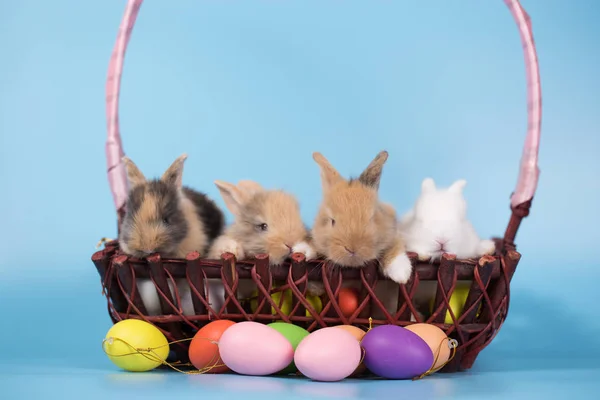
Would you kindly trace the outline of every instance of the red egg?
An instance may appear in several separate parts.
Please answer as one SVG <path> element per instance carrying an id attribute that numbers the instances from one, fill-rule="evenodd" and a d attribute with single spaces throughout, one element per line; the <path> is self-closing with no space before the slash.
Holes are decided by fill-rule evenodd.
<path id="1" fill-rule="evenodd" d="M 225 330 L 236 323 L 229 320 L 216 320 L 206 325 L 199 330 L 194 337 L 191 342 L 188 353 L 190 360 L 194 367 L 200 370 L 213 366 L 206 373 L 222 373 L 230 370 L 224 363 L 219 354 L 218 342 Z"/>
<path id="2" fill-rule="evenodd" d="M 338 303 L 342 312 L 345 317 L 349 317 L 355 312 L 358 307 L 359 303 L 358 294 L 357 290 L 352 288 L 341 288 L 339 292 L 338 299 Z"/>

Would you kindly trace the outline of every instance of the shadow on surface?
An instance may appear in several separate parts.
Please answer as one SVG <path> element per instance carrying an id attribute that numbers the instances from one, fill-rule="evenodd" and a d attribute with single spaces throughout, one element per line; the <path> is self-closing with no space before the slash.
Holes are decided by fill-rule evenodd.
<path id="1" fill-rule="evenodd" d="M 11 322 L 14 329 L 2 330 L 0 334 L 0 349 L 4 360 L 19 363 L 29 363 L 34 360 L 47 366 L 77 368 L 81 371 L 88 370 L 111 372 L 117 370 L 103 354 L 101 348 L 101 341 L 111 325 L 106 308 L 106 302 L 101 294 L 98 273 L 88 265 L 79 277 L 74 277 L 72 282 L 60 282 L 69 285 L 68 290 L 59 290 L 46 282 L 31 280 L 27 287 L 17 290 L 4 290 L 0 297 L 1 304 L 18 304 L 20 307 L 4 307 L 3 318 Z M 560 295 L 565 296 L 559 282 L 544 288 L 546 292 L 542 295 L 530 292 L 522 288 L 512 290 L 512 300 L 507 320 L 499 333 L 489 346 L 481 352 L 472 369 L 459 375 L 489 372 L 505 372 L 596 368 L 596 359 L 600 358 L 600 342 L 597 335 L 600 325 L 600 320 L 584 310 L 567 304 Z M 436 374 L 437 378 L 443 380 L 457 375 Z M 242 390 L 251 390 L 252 384 L 261 385 L 266 383 L 247 383 Z M 592 297 L 588 289 L 582 292 L 583 297 Z M 236 381 L 231 380 L 227 386 L 234 387 Z M 584 285 L 591 290 L 593 283 Z M 303 388 L 297 390 L 321 390 Z M 343 391 L 344 386 L 339 386 L 338 390 Z"/>
<path id="2" fill-rule="evenodd" d="M 511 293 L 511 303 L 507 319 L 497 336 L 479 355 L 470 373 L 521 371 L 580 369 L 597 368 L 597 360 L 600 355 L 600 342 L 598 335 L 600 322 L 586 317 L 577 309 L 571 309 L 558 301 L 558 297 L 543 296 L 519 290 Z"/>

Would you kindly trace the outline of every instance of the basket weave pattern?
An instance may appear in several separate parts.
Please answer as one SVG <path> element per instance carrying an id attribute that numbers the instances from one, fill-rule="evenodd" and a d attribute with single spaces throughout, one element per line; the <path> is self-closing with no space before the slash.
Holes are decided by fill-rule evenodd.
<path id="1" fill-rule="evenodd" d="M 445 254 L 439 263 L 419 262 L 415 253 L 409 253 L 414 269 L 412 277 L 406 285 L 400 285 L 396 313 L 389 313 L 375 293 L 375 286 L 384 278 L 375 262 L 362 269 L 347 269 L 333 268 L 326 262 L 318 260 L 305 261 L 304 256 L 298 253 L 293 255 L 291 261 L 278 266 L 269 266 L 268 255 L 260 255 L 251 260 L 237 261 L 232 254 L 224 254 L 220 260 L 202 260 L 197 252 L 189 253 L 186 259 L 163 259 L 157 254 L 144 259 L 131 258 L 120 252 L 117 241 L 109 242 L 104 249 L 95 253 L 92 259 L 102 279 L 110 316 L 114 322 L 129 318 L 140 318 L 160 328 L 170 342 L 190 337 L 201 327 L 212 320 L 227 319 L 238 322 L 250 320 L 265 323 L 276 321 L 290 322 L 304 327 L 309 331 L 324 327 L 342 324 L 350 324 L 365 327 L 369 325 L 390 324 L 405 326 L 411 323 L 410 315 L 417 315 L 417 306 L 412 301 L 421 281 L 438 281 L 432 314 L 423 322 L 436 324 L 459 343 L 454 359 L 444 367 L 443 372 L 452 372 L 470 368 L 478 354 L 493 338 L 504 321 L 508 312 L 510 282 L 521 257 L 512 243 L 511 232 L 515 232 L 526 208 L 522 206 L 513 212 L 514 224 L 509 226 L 506 238 L 496 240 L 497 254 L 482 257 L 477 260 L 457 260 L 452 254 Z M 338 294 L 343 282 L 357 280 L 362 282 L 358 309 L 349 317 L 345 317 L 338 302 Z M 161 307 L 161 316 L 148 316 L 136 285 L 137 279 L 151 279 L 156 288 Z M 172 295 L 167 282 L 184 277 L 191 288 L 195 316 L 183 315 L 178 291 Z M 472 281 L 461 317 L 457 318 L 451 311 L 450 299 L 458 280 Z M 258 291 L 256 312 L 251 312 L 248 304 L 239 300 L 237 290 L 239 279 L 251 279 Z M 214 309 L 209 302 L 210 295 L 204 282 L 208 279 L 220 279 L 225 290 L 225 301 L 221 309 Z M 308 280 L 324 283 L 323 310 L 319 314 L 306 298 Z M 292 296 L 292 309 L 288 316 L 270 294 L 290 289 Z M 187 363 L 189 342 L 173 344 L 178 362 Z M 375 309 L 384 314 L 384 319 L 369 319 Z M 453 320 L 453 324 L 443 324 L 448 309 Z M 284 283 L 275 287 L 274 282 Z M 311 316 L 306 316 L 307 309 Z"/>

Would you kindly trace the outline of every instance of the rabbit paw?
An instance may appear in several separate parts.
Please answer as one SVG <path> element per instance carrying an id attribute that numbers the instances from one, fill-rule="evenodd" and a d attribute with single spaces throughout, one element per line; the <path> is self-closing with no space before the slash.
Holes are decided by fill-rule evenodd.
<path id="1" fill-rule="evenodd" d="M 234 255 L 238 259 L 243 259 L 245 256 L 242 246 L 236 240 L 226 237 L 222 237 L 217 245 L 219 255 L 226 253 L 230 253 Z"/>
<path id="2" fill-rule="evenodd" d="M 418 253 L 417 256 L 418 260 L 424 262 L 429 261 L 431 259 L 431 255 L 426 253 Z"/>
<path id="3" fill-rule="evenodd" d="M 315 258 L 316 256 L 316 252 L 307 242 L 303 241 L 295 244 L 292 249 L 292 252 L 297 253 L 301 253 L 305 255 L 306 260 L 310 260 Z"/>
<path id="4" fill-rule="evenodd" d="M 385 270 L 386 275 L 395 282 L 401 284 L 407 283 L 411 276 L 412 272 L 412 265 L 410 260 L 406 253 L 402 253 L 394 258 L 390 263 Z"/>
<path id="5" fill-rule="evenodd" d="M 496 249 L 495 248 L 495 243 L 491 240 L 483 240 L 479 243 L 479 247 L 478 249 L 480 254 L 485 255 L 490 255 L 494 253 Z"/>

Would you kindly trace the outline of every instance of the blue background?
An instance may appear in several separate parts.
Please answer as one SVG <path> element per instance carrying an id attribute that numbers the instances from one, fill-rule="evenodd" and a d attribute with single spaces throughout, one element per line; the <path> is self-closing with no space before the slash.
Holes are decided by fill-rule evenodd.
<path id="1" fill-rule="evenodd" d="M 598 307 L 600 194 L 600 74 L 599 26 L 600 4 L 595 0 L 522 0 L 532 19 L 541 67 L 544 112 L 540 164 L 542 175 L 530 217 L 525 220 L 516 240 L 523 257 L 513 281 L 511 312 L 502 330 L 468 373 L 434 376 L 420 382 L 400 382 L 317 384 L 299 380 L 120 373 L 103 355 L 99 345 L 110 325 L 98 275 L 90 259 L 101 236 L 115 237 L 116 218 L 105 172 L 105 77 L 125 1 L 0 1 L 0 7 L 0 386 L 11 398 L 137 396 L 209 397 L 277 398 L 287 389 L 290 397 L 490 398 L 525 395 L 587 398 L 599 390 L 600 311 Z M 249 178 L 294 192 L 301 201 L 305 221 L 311 225 L 320 199 L 319 175 L 310 153 L 321 150 L 344 175 L 358 174 L 381 148 L 390 151 L 380 193 L 403 213 L 416 198 L 422 178 L 432 175 L 441 186 L 465 177 L 470 218 L 482 236 L 502 235 L 509 217 L 509 196 L 515 185 L 526 126 L 525 75 L 519 33 L 503 1 L 265 1 L 188 1 L 144 3 L 126 57 L 122 89 L 121 126 L 126 153 L 150 176 L 160 174 L 181 152 L 189 153 L 183 180 L 222 201 L 212 181 Z"/>

